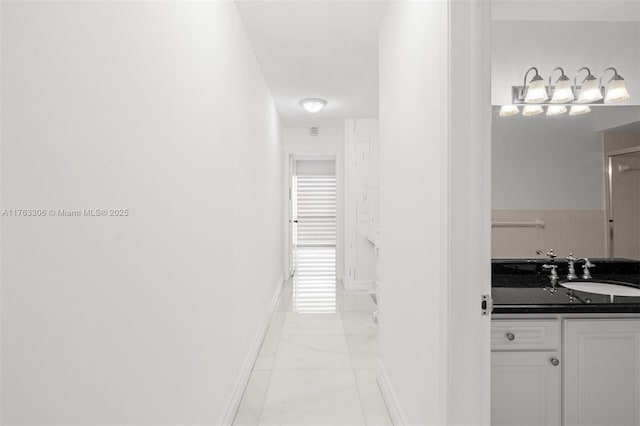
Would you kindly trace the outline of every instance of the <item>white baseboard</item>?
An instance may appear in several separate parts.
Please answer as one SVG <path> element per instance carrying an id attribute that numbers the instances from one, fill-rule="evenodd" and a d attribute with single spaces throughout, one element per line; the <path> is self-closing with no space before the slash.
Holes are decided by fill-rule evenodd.
<path id="1" fill-rule="evenodd" d="M 351 280 L 348 276 L 345 275 L 342 280 L 343 284 L 345 290 L 349 291 L 356 290 L 366 290 L 370 292 L 375 291 L 376 286 L 374 281 L 370 280 L 362 281 Z"/>
<path id="2" fill-rule="evenodd" d="M 273 313 L 276 309 L 277 305 L 284 281 L 283 274 L 278 280 L 271 302 L 254 338 L 237 379 L 230 397 L 227 403 L 226 408 L 221 420 L 218 424 L 226 426 L 232 424 L 249 380 L 254 365 L 260 351 L 261 346 L 271 320 Z"/>
<path id="3" fill-rule="evenodd" d="M 381 360 L 378 358 L 377 367 L 377 380 L 383 398 L 385 402 L 393 425 L 398 426 L 408 425 L 404 411 L 397 397 L 393 387 L 386 372 L 386 370 Z"/>

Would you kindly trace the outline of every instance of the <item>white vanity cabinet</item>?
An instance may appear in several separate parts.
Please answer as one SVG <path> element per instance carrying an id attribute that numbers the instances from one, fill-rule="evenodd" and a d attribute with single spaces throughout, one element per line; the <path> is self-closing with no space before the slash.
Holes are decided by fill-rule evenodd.
<path id="1" fill-rule="evenodd" d="M 640 319 L 565 319 L 564 324 L 564 422 L 565 426 L 584 425 L 640 425 Z"/>
<path id="2" fill-rule="evenodd" d="M 491 425 L 511 425 L 616 426 L 640 426 L 640 317 L 607 317 L 602 314 L 582 317 L 560 314 L 553 318 L 509 319 L 493 319 L 492 324 Z"/>
<path id="3" fill-rule="evenodd" d="M 491 416 L 493 425 L 508 426 L 541 425 L 557 426 L 561 424 L 561 376 L 560 341 L 560 322 L 556 320 L 528 320 L 524 321 L 494 320 L 492 326 Z"/>

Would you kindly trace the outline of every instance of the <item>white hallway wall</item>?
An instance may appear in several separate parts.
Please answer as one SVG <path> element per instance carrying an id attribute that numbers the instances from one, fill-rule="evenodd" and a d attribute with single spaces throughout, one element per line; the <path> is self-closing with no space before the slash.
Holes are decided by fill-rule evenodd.
<path id="1" fill-rule="evenodd" d="M 2 2 L 2 208 L 127 208 L 128 217 L 91 218 L 87 217 L 2 218 L 2 424 L 218 424 L 282 271 L 282 253 L 272 248 L 282 246 L 282 155 L 278 117 L 235 8 L 232 2 L 40 2 Z"/>
<path id="2" fill-rule="evenodd" d="M 431 81 L 439 81 L 445 75 L 438 66 L 432 66 L 446 54 L 446 24 L 441 19 L 446 14 L 446 4 L 442 2 L 423 3 L 391 2 L 380 29 L 380 234 L 381 245 L 379 261 L 380 287 L 380 360 L 393 387 L 400 407 L 400 421 L 412 425 L 445 424 L 446 379 L 444 339 L 440 325 L 446 313 L 440 302 L 446 300 L 442 283 L 446 276 L 446 257 L 442 251 L 444 234 L 441 230 L 445 221 L 441 204 L 444 185 L 442 159 L 446 156 L 444 146 L 440 142 L 446 135 L 441 123 L 446 119 L 438 104 L 444 94 L 431 87 Z M 424 102 L 426 92 L 433 96 L 433 102 Z"/>
<path id="3" fill-rule="evenodd" d="M 489 423 L 489 317 L 480 315 L 480 295 L 490 291 L 490 105 L 489 12 L 486 2 L 466 1 L 442 2 L 401 2 L 390 2 L 379 36 L 380 92 L 380 378 L 395 424 L 425 425 L 464 424 L 484 425 Z"/>

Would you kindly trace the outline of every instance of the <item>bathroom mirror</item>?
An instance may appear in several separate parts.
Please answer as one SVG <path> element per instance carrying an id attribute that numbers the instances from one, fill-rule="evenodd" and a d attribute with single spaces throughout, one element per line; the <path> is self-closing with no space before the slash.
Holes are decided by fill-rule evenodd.
<path id="1" fill-rule="evenodd" d="M 544 258 L 547 250 L 553 248 L 560 257 L 566 257 L 571 251 L 578 257 L 623 257 L 640 259 L 640 170 L 640 148 L 640 106 L 594 106 L 591 113 L 579 116 L 523 116 L 499 117 L 499 107 L 494 107 L 492 129 L 492 178 L 493 238 L 492 257 L 497 258 Z M 611 180 L 606 171 L 611 166 Z"/>
<path id="2" fill-rule="evenodd" d="M 539 2 L 525 1 L 492 0 L 491 63 L 491 97 L 494 108 L 492 128 L 492 185 L 493 221 L 493 258 L 541 258 L 552 247 L 560 258 L 572 252 L 578 257 L 608 257 L 613 249 L 613 256 L 620 257 L 628 254 L 615 249 L 616 242 L 623 243 L 622 238 L 612 238 L 607 216 L 608 197 L 603 144 L 603 132 L 631 133 L 640 131 L 636 123 L 640 121 L 640 47 L 640 21 L 619 16 L 615 7 L 602 7 L 596 14 L 591 7 L 575 8 L 571 2 L 556 2 L 553 8 L 540 7 Z M 581 67 L 588 67 L 598 79 L 607 67 L 615 67 L 625 81 L 631 98 L 616 104 L 593 106 L 589 114 L 570 116 L 566 113 L 556 116 L 541 115 L 522 117 L 522 105 L 517 116 L 498 117 L 499 106 L 512 104 L 512 86 L 522 86 L 525 72 L 535 66 L 547 86 L 551 73 L 556 80 L 560 74 L 553 71 L 560 66 L 572 83 Z M 639 241 L 637 214 L 635 223 L 616 233 L 627 233 L 631 240 Z M 640 173 L 629 171 L 615 176 L 629 178 Z M 614 206 L 620 213 L 626 206 Z M 623 200 L 632 201 L 630 193 Z"/>

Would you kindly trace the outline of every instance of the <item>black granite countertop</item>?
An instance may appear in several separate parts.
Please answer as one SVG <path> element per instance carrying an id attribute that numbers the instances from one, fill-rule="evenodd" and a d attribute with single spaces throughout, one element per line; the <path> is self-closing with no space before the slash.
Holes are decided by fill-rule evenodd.
<path id="1" fill-rule="evenodd" d="M 569 290 L 558 284 L 553 289 L 549 276 L 549 271 L 541 267 L 549 260 L 505 259 L 493 259 L 492 264 L 492 284 L 493 314 L 569 313 L 640 313 L 640 297 L 615 296 L 612 301 L 610 296 Z M 595 266 L 591 271 L 593 280 L 620 281 L 640 288 L 640 261 L 624 259 L 590 259 Z M 567 273 L 567 261 L 556 259 L 557 270 L 561 282 Z M 580 264 L 576 264 L 576 274 L 581 275 L 582 269 Z"/>

